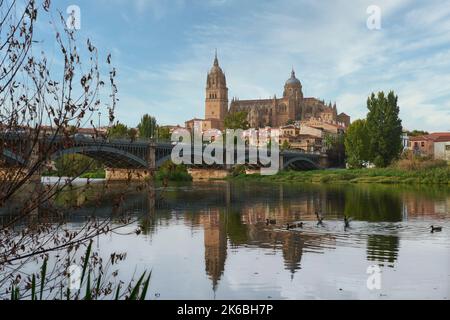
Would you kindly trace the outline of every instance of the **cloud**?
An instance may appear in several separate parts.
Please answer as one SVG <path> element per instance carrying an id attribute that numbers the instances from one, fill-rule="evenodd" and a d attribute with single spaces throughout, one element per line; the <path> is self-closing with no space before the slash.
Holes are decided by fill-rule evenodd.
<path id="1" fill-rule="evenodd" d="M 184 25 L 183 34 L 171 44 L 170 59 L 163 59 L 149 63 L 145 60 L 133 61 L 134 67 L 124 70 L 126 74 L 121 81 L 125 86 L 122 90 L 128 90 L 148 105 L 148 112 L 171 123 L 181 123 L 193 117 L 203 116 L 205 80 L 213 59 L 214 49 L 218 48 L 221 65 L 226 73 L 231 96 L 237 96 L 242 99 L 253 98 L 267 98 L 276 94 L 281 96 L 284 83 L 293 65 L 303 85 L 306 96 L 314 96 L 329 101 L 337 101 L 339 109 L 357 118 L 365 116 L 367 96 L 372 92 L 380 90 L 393 90 L 398 94 L 405 126 L 409 128 L 419 128 L 431 131 L 448 130 L 450 119 L 449 110 L 450 92 L 448 75 L 450 70 L 450 8 L 442 1 L 434 0 L 427 2 L 415 0 L 380 0 L 376 2 L 382 10 L 382 30 L 372 32 L 366 28 L 366 9 L 373 1 L 352 2 L 341 0 L 326 3 L 312 0 L 258 1 L 241 2 L 216 0 L 191 2 L 189 9 L 182 0 L 173 9 L 157 0 L 147 1 L 133 0 L 134 10 L 152 12 L 154 19 L 166 19 L 169 10 L 178 10 L 178 17 L 190 18 L 190 22 Z M 160 39 L 149 39 L 140 34 L 141 43 L 147 41 L 151 43 Z M 160 38 L 170 36 L 161 30 Z M 124 0 L 113 0 L 118 3 Z"/>

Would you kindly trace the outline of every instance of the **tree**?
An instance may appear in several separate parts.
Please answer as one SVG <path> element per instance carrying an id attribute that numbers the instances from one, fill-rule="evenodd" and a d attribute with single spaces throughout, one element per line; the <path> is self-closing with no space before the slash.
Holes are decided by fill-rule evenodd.
<path id="1" fill-rule="evenodd" d="M 131 142 L 134 142 L 137 138 L 138 134 L 138 130 L 134 128 L 129 128 L 131 129 L 128 129 L 127 135 Z"/>
<path id="2" fill-rule="evenodd" d="M 81 193 L 91 188 L 88 183 L 84 186 L 72 186 L 76 176 L 67 179 L 59 177 L 43 185 L 40 180 L 41 173 L 47 169 L 54 155 L 63 148 L 71 148 L 76 142 L 74 136 L 78 129 L 89 125 L 95 130 L 94 118 L 100 111 L 108 115 L 109 125 L 114 122 L 117 88 L 115 84 L 116 70 L 111 65 L 111 55 L 105 56 L 106 64 L 100 62 L 97 49 L 88 38 L 83 44 L 77 42 L 76 30 L 67 25 L 61 10 L 52 10 L 51 0 L 0 1 L 0 155 L 4 158 L 4 150 L 17 155 L 4 162 L 0 175 L 0 211 L 7 219 L 0 220 L 0 300 L 83 299 L 102 299 L 111 289 L 120 298 L 132 295 L 129 285 L 124 284 L 123 289 L 115 291 L 115 285 L 108 280 L 107 266 L 116 264 L 124 255 L 113 253 L 110 259 L 97 259 L 98 254 L 92 246 L 92 239 L 130 225 L 128 218 L 112 224 L 113 218 L 96 217 L 95 212 L 76 230 L 66 230 L 66 214 L 79 206 L 66 205 L 62 208 L 57 204 L 59 197 L 74 189 Z M 46 55 L 41 32 L 37 22 L 38 17 L 47 21 L 42 21 L 41 25 L 51 22 L 51 28 L 44 32 L 54 30 L 54 43 L 51 60 Z M 79 290 L 67 290 L 69 265 L 84 265 L 85 277 L 81 279 Z M 119 208 L 124 200 L 126 190 L 114 201 Z M 100 135 L 97 129 L 91 140 L 96 140 Z M 86 254 L 82 257 L 79 250 L 87 247 Z M 42 262 L 41 272 L 36 272 L 36 266 Z M 60 22 L 53 20 L 58 11 Z M 109 70 L 99 70 L 102 65 L 107 66 Z M 102 203 L 98 197 L 94 203 Z M 141 292 L 139 287 L 132 292 Z M 68 156 L 74 159 L 80 156 Z"/>
<path id="3" fill-rule="evenodd" d="M 291 147 L 290 143 L 286 140 L 285 140 L 281 146 L 280 148 L 282 151 L 290 149 Z M 269 148 L 271 147 L 270 145 Z"/>
<path id="4" fill-rule="evenodd" d="M 165 140 L 169 141 L 171 138 L 171 133 L 169 128 L 167 127 L 159 127 L 158 130 L 158 138 L 161 140 Z"/>
<path id="5" fill-rule="evenodd" d="M 429 132 L 420 130 L 412 130 L 414 131 L 409 131 L 407 132 L 408 136 L 413 137 L 429 135 Z"/>
<path id="6" fill-rule="evenodd" d="M 334 134 L 326 134 L 324 138 L 324 145 L 326 148 L 326 152 L 331 166 L 340 167 L 345 166 L 345 134 L 332 135 Z"/>
<path id="7" fill-rule="evenodd" d="M 143 138 L 152 139 L 156 137 L 157 135 L 157 122 L 155 118 L 147 114 L 145 114 L 141 119 L 141 120 L 138 126 L 139 134 L 140 137 Z"/>
<path id="8" fill-rule="evenodd" d="M 349 127 L 345 139 L 345 149 L 347 157 L 347 162 L 351 168 L 362 168 L 365 163 L 369 161 L 369 140 L 367 128 L 366 124 L 366 120 L 355 120 Z"/>
<path id="9" fill-rule="evenodd" d="M 377 96 L 373 93 L 366 103 L 369 110 L 367 117 L 367 121 L 366 125 L 369 138 L 369 151 L 370 161 L 374 163 L 377 167 L 385 167 L 391 164 L 393 160 L 397 159 L 400 155 L 403 149 L 402 142 L 402 132 L 403 134 L 402 122 L 399 116 L 398 98 L 392 90 L 386 97 L 384 92 L 379 92 Z"/>
<path id="10" fill-rule="evenodd" d="M 241 111 L 237 112 L 230 113 L 225 117 L 224 124 L 225 128 L 228 129 L 236 130 L 240 129 L 245 130 L 249 129 L 250 126 L 247 119 L 248 117 L 248 112 L 244 111 Z"/>
<path id="11" fill-rule="evenodd" d="M 129 134 L 128 128 L 127 126 L 119 122 L 117 122 L 117 123 L 109 128 L 108 129 L 108 138 L 113 139 L 124 139 L 129 137 L 128 132 Z"/>

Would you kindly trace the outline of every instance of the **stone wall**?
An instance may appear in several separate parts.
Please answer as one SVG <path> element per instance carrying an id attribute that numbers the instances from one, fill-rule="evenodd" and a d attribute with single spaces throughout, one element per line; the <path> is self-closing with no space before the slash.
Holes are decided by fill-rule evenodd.
<path id="1" fill-rule="evenodd" d="M 189 174 L 191 175 L 194 181 L 198 181 L 216 179 L 224 179 L 229 176 L 230 172 L 228 170 L 218 169 L 188 169 Z"/>
<path id="2" fill-rule="evenodd" d="M 142 181 L 150 178 L 151 174 L 152 173 L 148 170 L 142 169 L 106 169 L 106 180 L 109 181 Z"/>

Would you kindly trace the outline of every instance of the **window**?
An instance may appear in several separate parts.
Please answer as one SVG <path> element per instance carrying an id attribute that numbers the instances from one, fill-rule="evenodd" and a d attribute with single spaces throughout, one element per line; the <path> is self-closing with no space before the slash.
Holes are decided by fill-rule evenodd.
<path id="1" fill-rule="evenodd" d="M 421 146 L 422 148 L 425 147 L 425 142 L 421 142 Z"/>
<path id="2" fill-rule="evenodd" d="M 450 145 L 446 145 L 446 151 L 450 151 Z"/>

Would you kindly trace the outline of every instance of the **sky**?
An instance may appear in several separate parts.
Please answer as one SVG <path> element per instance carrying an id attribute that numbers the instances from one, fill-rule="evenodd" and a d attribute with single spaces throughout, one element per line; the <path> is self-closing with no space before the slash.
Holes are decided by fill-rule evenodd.
<path id="1" fill-rule="evenodd" d="M 293 67 L 302 83 L 305 96 L 336 102 L 339 111 L 349 114 L 354 119 L 363 118 L 367 115 L 366 100 L 372 92 L 393 90 L 398 96 L 404 127 L 409 130 L 418 129 L 434 132 L 450 130 L 450 0 L 361 0 L 357 1 L 339 0 L 327 1 L 305 0 L 102 0 L 57 0 L 52 5 L 64 13 L 69 5 L 76 5 L 80 8 L 81 28 L 76 36 L 82 43 L 88 36 L 100 50 L 100 55 L 106 57 L 110 52 L 118 74 L 117 79 L 119 103 L 116 110 L 116 118 L 129 126 L 136 126 L 144 113 L 154 115 L 160 124 L 181 124 L 195 117 L 204 118 L 204 108 L 206 76 L 213 63 L 215 49 L 217 48 L 220 64 L 226 74 L 230 98 L 253 99 L 282 96 L 283 87 Z M 367 20 L 372 16 L 367 10 L 372 4 L 380 7 L 381 29 L 376 30 L 367 28 Z M 42 41 L 52 42 L 43 23 L 40 28 Z"/>

